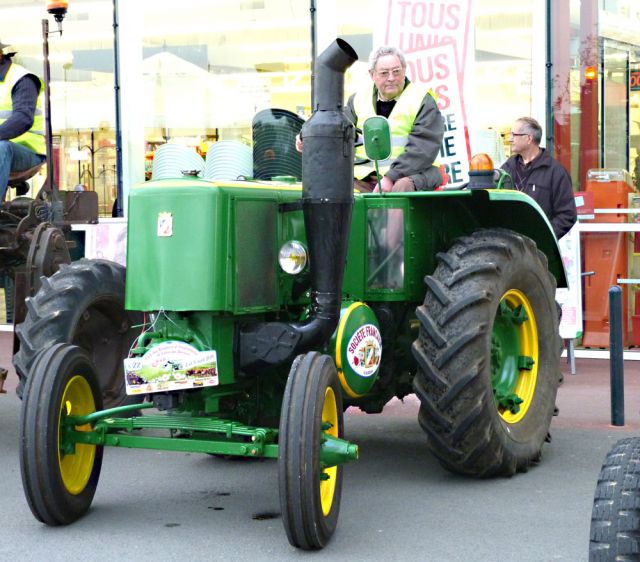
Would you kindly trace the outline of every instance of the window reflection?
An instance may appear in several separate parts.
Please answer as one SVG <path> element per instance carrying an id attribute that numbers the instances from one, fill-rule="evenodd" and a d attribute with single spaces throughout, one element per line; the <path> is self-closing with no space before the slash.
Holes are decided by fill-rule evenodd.
<path id="1" fill-rule="evenodd" d="M 402 209 L 374 208 L 368 210 L 368 236 L 367 240 L 368 262 L 367 286 L 372 289 L 403 289 L 404 285 L 404 215 Z"/>
<path id="2" fill-rule="evenodd" d="M 467 59 L 467 76 L 464 86 L 464 102 L 468 123 L 472 151 L 489 153 L 497 167 L 509 156 L 508 133 L 514 119 L 524 115 L 535 115 L 543 121 L 544 104 L 537 101 L 544 98 L 544 74 L 534 74 L 534 63 L 544 69 L 544 12 L 536 1 L 526 0 L 516 3 L 503 0 L 473 0 L 475 19 L 470 22 L 475 48 Z M 349 71 L 346 82 L 346 91 L 351 93 L 368 78 L 366 58 L 373 47 L 382 44 L 385 33 L 385 22 L 367 0 L 356 0 L 336 12 L 336 33 L 353 43 L 361 58 Z"/>
<path id="3" fill-rule="evenodd" d="M 150 175 L 155 148 L 166 142 L 182 144 L 205 155 L 210 145 L 220 140 L 235 140 L 251 146 L 251 120 L 261 109 L 280 108 L 306 118 L 310 113 L 310 86 L 311 22 L 308 3 L 289 0 L 184 0 L 178 4 L 168 0 L 136 0 L 140 18 L 126 27 L 126 33 L 135 34 L 139 52 L 123 52 L 123 61 L 140 56 L 140 100 L 132 110 L 144 115 L 141 134 L 134 141 Z M 50 36 L 52 115 L 54 137 L 54 160 L 61 189 L 94 189 L 99 192 L 101 215 L 109 215 L 115 192 L 115 146 L 113 0 L 75 0 L 70 5 L 62 36 Z M 546 22 L 540 3 L 528 0 L 516 3 L 503 0 L 474 0 L 473 45 L 463 91 L 472 150 L 491 153 L 497 165 L 509 155 L 507 133 L 514 118 L 532 114 L 543 122 L 545 95 L 544 61 Z M 581 102 L 581 66 L 587 45 L 597 47 L 598 35 L 628 56 L 629 70 L 639 69 L 636 33 L 640 13 L 634 0 L 606 2 L 572 0 L 564 3 L 551 3 L 553 43 L 552 101 L 555 120 L 554 135 L 556 157 L 571 170 L 575 188 L 580 188 L 579 158 L 584 156 L 581 115 L 590 110 Z M 337 35 L 351 42 L 361 58 L 346 75 L 345 94 L 368 79 L 366 58 L 372 48 L 383 40 L 385 24 L 378 8 L 389 3 L 355 0 L 346 3 L 318 2 L 318 53 Z M 42 51 L 41 20 L 47 15 L 43 2 L 1 0 L 4 42 L 11 42 L 18 50 L 17 62 L 42 76 Z M 640 135 L 640 95 L 633 90 L 628 97 L 630 137 L 627 166 L 633 170 L 639 157 L 636 140 Z M 599 26 L 590 31 L 586 15 L 592 9 Z M 44 179 L 45 171 L 33 181 L 37 189 Z M 610 131 L 619 118 L 612 112 Z M 121 11 L 133 2 L 121 2 Z"/>
<path id="4" fill-rule="evenodd" d="M 166 17 L 174 8 L 174 4 L 166 1 L 146 2 L 155 8 L 146 12 L 142 35 L 145 110 L 144 124 L 147 162 L 152 160 L 157 146 L 169 142 L 191 147 L 205 157 L 212 146 L 219 141 L 236 141 L 249 147 L 253 145 L 252 120 L 263 110 L 278 109 L 306 118 L 310 113 L 310 21 L 307 5 L 291 0 L 251 1 L 253 2 L 188 0 L 174 16 Z"/>
<path id="5" fill-rule="evenodd" d="M 51 78 L 51 104 L 53 139 L 53 162 L 59 187 L 66 190 L 94 190 L 99 192 L 101 214 L 110 214 L 116 186 L 113 78 L 112 1 L 77 1 L 73 3 L 71 16 L 64 20 L 62 36 L 53 32 L 58 26 L 50 24 L 49 42 Z M 11 43 L 17 52 L 16 61 L 38 76 L 43 77 L 42 20 L 47 17 L 44 3 L 15 2 L 3 0 L 0 4 L 3 23 L 3 41 Z M 31 191 L 26 195 L 35 196 L 46 176 L 46 166 L 31 182 Z"/>
<path id="6" fill-rule="evenodd" d="M 252 118 L 262 109 L 279 108 L 306 118 L 310 113 L 310 18 L 307 4 L 288 0 L 185 0 L 178 4 L 165 0 L 136 0 L 140 7 L 141 20 L 125 28 L 124 32 L 138 34 L 136 38 L 127 37 L 126 43 L 140 45 L 140 53 L 122 52 L 121 57 L 140 56 L 144 102 L 133 111 L 143 113 L 144 145 L 137 150 L 149 177 L 156 148 L 167 141 L 185 146 L 205 156 L 210 146 L 220 140 L 236 140 L 248 146 L 252 144 Z M 60 189 L 98 191 L 101 216 L 110 216 L 116 192 L 113 0 L 73 0 L 64 23 L 62 36 L 50 35 L 51 96 L 54 160 Z M 41 21 L 46 15 L 45 4 L 0 0 L 3 17 L 4 41 L 11 41 L 19 52 L 18 62 L 39 76 L 43 75 Z M 34 182 L 36 191 L 46 175 L 44 171 Z M 120 101 L 123 105 L 132 102 L 125 97 Z"/>

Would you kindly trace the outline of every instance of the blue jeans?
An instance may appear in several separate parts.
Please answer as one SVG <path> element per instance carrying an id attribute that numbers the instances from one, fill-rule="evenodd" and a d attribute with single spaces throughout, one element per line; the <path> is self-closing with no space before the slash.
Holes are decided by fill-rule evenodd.
<path id="1" fill-rule="evenodd" d="M 45 157 L 34 152 L 25 146 L 6 140 L 0 140 L 0 202 L 4 197 L 11 172 L 23 171 L 33 167 L 43 162 Z"/>

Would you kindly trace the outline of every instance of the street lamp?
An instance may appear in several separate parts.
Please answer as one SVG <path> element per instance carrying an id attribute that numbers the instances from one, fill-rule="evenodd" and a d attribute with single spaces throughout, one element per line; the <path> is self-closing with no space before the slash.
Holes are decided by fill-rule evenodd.
<path id="1" fill-rule="evenodd" d="M 67 12 L 68 2 L 63 0 L 54 0 L 46 2 L 47 10 L 48 13 L 54 16 L 55 21 L 58 23 L 58 32 L 62 35 L 62 22 Z"/>

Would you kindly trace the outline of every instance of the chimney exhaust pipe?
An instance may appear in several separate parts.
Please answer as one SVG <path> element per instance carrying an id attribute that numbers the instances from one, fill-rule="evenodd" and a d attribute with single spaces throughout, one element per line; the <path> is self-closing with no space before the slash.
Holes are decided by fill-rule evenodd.
<path id="1" fill-rule="evenodd" d="M 311 311 L 309 319 L 301 323 L 270 322 L 252 326 L 240 332 L 240 367 L 250 370 L 259 366 L 280 364 L 291 360 L 298 354 L 321 346 L 329 340 L 339 322 L 342 284 L 347 251 L 353 201 L 354 126 L 342 113 L 344 94 L 344 73 L 357 59 L 357 54 L 347 42 L 338 38 L 316 59 L 314 90 L 315 95 L 313 113 L 302 129 L 301 135 L 304 145 L 302 159 L 303 181 L 302 203 L 310 262 L 311 286 Z"/>

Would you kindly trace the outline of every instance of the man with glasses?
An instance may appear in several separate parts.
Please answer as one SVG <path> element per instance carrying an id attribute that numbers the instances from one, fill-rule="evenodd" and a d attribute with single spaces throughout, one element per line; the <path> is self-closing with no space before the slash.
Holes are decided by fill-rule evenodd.
<path id="1" fill-rule="evenodd" d="M 371 52 L 369 73 L 373 82 L 351 96 L 345 109 L 345 113 L 358 129 L 369 116 L 382 115 L 389 120 L 392 143 L 391 159 L 380 167 L 382 191 L 404 192 L 418 190 L 433 190 L 444 182 L 439 168 L 434 163 L 440 149 L 444 133 L 444 122 L 432 92 L 421 86 L 410 82 L 406 77 L 406 61 L 404 55 L 395 47 L 383 46 Z M 363 146 L 356 147 L 356 163 L 354 167 L 355 187 L 361 191 L 372 191 L 377 185 L 374 165 L 366 157 Z"/>
<path id="2" fill-rule="evenodd" d="M 532 197 L 544 211 L 552 225 L 555 234 L 558 240 L 570 230 L 577 219 L 577 214 L 570 175 L 562 165 L 551 156 L 549 152 L 539 146 L 542 138 L 542 128 L 534 118 L 522 117 L 515 121 L 510 137 L 512 155 L 501 167 L 512 176 L 515 188 Z"/>

